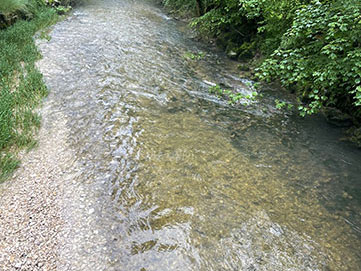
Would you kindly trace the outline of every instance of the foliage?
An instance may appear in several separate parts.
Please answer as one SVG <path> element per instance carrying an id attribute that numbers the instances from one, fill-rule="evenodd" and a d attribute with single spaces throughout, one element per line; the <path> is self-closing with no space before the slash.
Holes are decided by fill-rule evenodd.
<path id="1" fill-rule="evenodd" d="M 26 9 L 26 5 L 28 4 L 28 0 L 1 0 L 0 3 L 0 13 L 5 14 L 9 14 L 19 10 L 21 10 L 25 11 Z"/>
<path id="2" fill-rule="evenodd" d="M 56 20 L 55 11 L 33 1 L 31 9 L 34 18 L 30 21 L 19 20 L 13 25 L 4 30 L 0 30 L 0 180 L 9 175 L 16 167 L 18 163 L 16 153 L 21 149 L 30 147 L 34 145 L 33 134 L 40 124 L 40 118 L 35 109 L 40 103 L 42 98 L 47 94 L 47 90 L 42 80 L 42 76 L 35 66 L 35 62 L 40 56 L 33 39 L 35 32 Z"/>
<path id="3" fill-rule="evenodd" d="M 44 1 L 45 4 L 53 7 L 59 12 L 62 14 L 70 10 L 71 8 L 71 6 L 75 5 L 76 2 L 80 2 L 80 0 L 46 0 L 42 0 L 40 1 Z"/>
<path id="4" fill-rule="evenodd" d="M 171 10 L 171 12 L 181 14 L 179 15 L 184 15 L 191 14 L 189 15 L 194 16 L 197 14 L 196 11 L 196 1 L 190 0 L 161 0 L 161 2 L 163 5 Z"/>
<path id="5" fill-rule="evenodd" d="M 302 99 L 307 102 L 307 106 L 300 106 L 301 112 L 311 114 L 316 112 L 325 105 L 342 108 L 355 116 L 360 116 L 361 94 L 361 2 L 351 0 L 346 2 L 342 1 L 323 3 L 314 0 L 311 4 L 297 10 L 295 19 L 291 27 L 283 36 L 279 47 L 263 64 L 259 70 L 259 77 L 264 80 L 279 79 L 284 86 L 295 88 L 299 93 Z"/>
<path id="6" fill-rule="evenodd" d="M 217 97 L 227 99 L 229 104 L 234 104 L 238 103 L 242 100 L 246 101 L 243 103 L 248 103 L 249 101 L 253 101 L 257 98 L 258 94 L 258 93 L 254 91 L 250 94 L 246 95 L 239 92 L 235 92 L 231 90 L 223 89 L 218 85 L 216 85 L 209 88 L 209 92 L 216 95 Z"/>
<path id="7" fill-rule="evenodd" d="M 276 108 L 280 110 L 283 109 L 291 110 L 293 107 L 293 105 L 284 101 L 281 101 L 277 99 L 275 99 Z"/>
<path id="8" fill-rule="evenodd" d="M 204 58 L 205 57 L 205 53 L 203 52 L 194 53 L 190 52 L 186 52 L 184 55 L 184 58 L 194 60 L 200 60 Z"/>
<path id="9" fill-rule="evenodd" d="M 301 115 L 316 113 L 325 106 L 338 108 L 352 116 L 356 122 L 361 122 L 361 1 L 355 0 L 201 0 L 204 11 L 202 16 L 197 17 L 191 22 L 191 26 L 197 28 L 203 36 L 213 38 L 227 53 L 231 57 L 243 60 L 256 55 L 262 55 L 263 59 L 257 73 L 258 78 L 265 81 L 278 80 L 285 87 L 298 94 L 300 104 L 299 108 Z M 167 6 L 172 6 L 182 8 L 186 7 L 192 14 L 196 14 L 198 0 L 164 0 Z"/>
<path id="10" fill-rule="evenodd" d="M 203 16 L 194 20 L 191 25 L 198 28 L 203 34 L 218 38 L 221 37 L 226 33 L 232 33 L 230 41 L 237 42 L 241 45 L 245 42 L 256 41 L 263 51 L 270 52 L 277 47 L 282 35 L 289 27 L 292 23 L 296 8 L 308 2 L 308 0 L 230 0 L 225 1 L 215 0 L 213 1 L 206 1 L 205 5 L 209 11 Z"/>
<path id="11" fill-rule="evenodd" d="M 43 8 L 45 5 L 53 7 L 56 10 L 58 14 L 63 14 L 67 12 L 71 9 L 71 6 L 77 3 L 82 2 L 82 0 L 0 0 L 0 29 L 5 28 L 9 26 L 19 19 L 32 19 L 34 15 L 38 12 L 38 8 L 42 6 Z"/>

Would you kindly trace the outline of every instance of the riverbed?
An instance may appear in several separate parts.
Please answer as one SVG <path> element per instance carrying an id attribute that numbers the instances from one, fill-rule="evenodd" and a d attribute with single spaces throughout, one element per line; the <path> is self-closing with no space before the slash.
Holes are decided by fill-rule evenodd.
<path id="1" fill-rule="evenodd" d="M 69 180 L 68 203 L 62 207 L 63 216 L 68 226 L 60 248 L 60 270 L 115 270 L 140 271 L 183 270 L 361 270 L 361 151 L 340 139 L 343 131 L 326 123 L 320 115 L 302 119 L 295 110 L 277 110 L 274 99 L 292 103 L 294 98 L 273 87 L 254 88 L 252 81 L 237 73 L 236 65 L 217 49 L 192 39 L 184 24 L 169 17 L 158 7 L 144 1 L 118 0 L 98 0 L 75 9 L 67 19 L 55 25 L 50 33 L 51 39 L 38 42 L 43 58 L 38 64 L 51 93 L 46 102 L 46 119 L 55 113 L 66 120 L 67 142 L 74 155 L 74 161 L 67 169 L 65 178 Z M 209 92 L 210 83 L 247 94 L 258 91 L 258 99 L 243 100 L 241 104 L 233 105 Z"/>

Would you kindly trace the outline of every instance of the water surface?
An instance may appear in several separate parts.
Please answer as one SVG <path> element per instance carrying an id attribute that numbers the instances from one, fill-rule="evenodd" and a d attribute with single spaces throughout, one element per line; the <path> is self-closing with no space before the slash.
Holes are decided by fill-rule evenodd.
<path id="1" fill-rule="evenodd" d="M 78 182 L 90 182 L 98 191 L 97 222 L 106 241 L 101 244 L 83 244 L 84 250 L 91 254 L 93 246 L 103 246 L 108 256 L 103 270 L 152 271 L 161 270 L 361 270 L 361 200 L 360 191 L 361 169 L 361 151 L 339 140 L 342 135 L 340 130 L 327 124 L 320 116 L 302 120 L 295 112 L 278 111 L 274 106 L 274 99 L 290 99 L 278 89 L 266 88 L 259 90 L 265 96 L 247 105 L 231 106 L 208 92 L 210 82 L 247 93 L 254 91 L 249 81 L 238 74 L 233 63 L 216 50 L 193 40 L 184 31 L 184 25 L 166 16 L 161 9 L 143 1 L 116 0 L 99 0 L 75 10 L 70 17 L 55 26 L 51 33 L 52 40 L 39 44 L 44 56 L 42 68 L 56 110 L 62 111 L 67 117 L 71 133 L 69 140 L 83 169 L 77 176 Z M 205 57 L 199 61 L 185 57 L 191 53 L 196 54 L 204 51 Z"/>

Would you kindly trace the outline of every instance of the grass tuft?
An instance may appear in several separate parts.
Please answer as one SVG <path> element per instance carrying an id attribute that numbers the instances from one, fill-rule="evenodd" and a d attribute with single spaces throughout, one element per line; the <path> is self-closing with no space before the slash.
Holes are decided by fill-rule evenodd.
<path id="1" fill-rule="evenodd" d="M 37 49 L 33 38 L 34 34 L 39 30 L 55 22 L 57 18 L 55 10 L 39 4 L 34 0 L 27 1 L 23 0 L 0 0 L 0 13 L 11 12 L 18 9 L 24 5 L 31 5 L 32 20 L 28 21 L 23 20 L 19 20 L 11 26 L 3 30 L 0 30 L 0 182 L 9 177 L 19 164 L 17 157 L 20 150 L 32 148 L 36 143 L 33 137 L 40 125 L 40 116 L 36 113 L 36 109 L 48 92 L 42 78 L 42 74 L 35 68 L 35 62 L 40 58 L 40 54 Z"/>
<path id="2" fill-rule="evenodd" d="M 27 0 L 1 0 L 0 3 L 0 13 L 7 15 L 20 10 L 23 11 L 27 10 L 26 9 L 26 7 L 29 3 L 29 1 Z"/>

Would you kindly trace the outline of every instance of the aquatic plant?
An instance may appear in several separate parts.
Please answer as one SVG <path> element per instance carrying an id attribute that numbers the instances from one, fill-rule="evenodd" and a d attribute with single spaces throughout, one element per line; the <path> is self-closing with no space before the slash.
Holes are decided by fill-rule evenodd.
<path id="1" fill-rule="evenodd" d="M 235 104 L 242 100 L 242 99 L 246 101 L 253 101 L 257 99 L 258 93 L 255 91 L 250 94 L 245 94 L 231 90 L 227 89 L 223 89 L 218 85 L 214 85 L 216 86 L 211 86 L 209 89 L 209 93 L 214 94 L 219 98 L 223 98 L 227 100 L 229 104 Z"/>
<path id="2" fill-rule="evenodd" d="M 185 58 L 187 59 L 196 60 L 200 60 L 204 58 L 205 57 L 205 53 L 203 52 L 194 53 L 190 52 L 186 52 L 184 55 Z"/>

